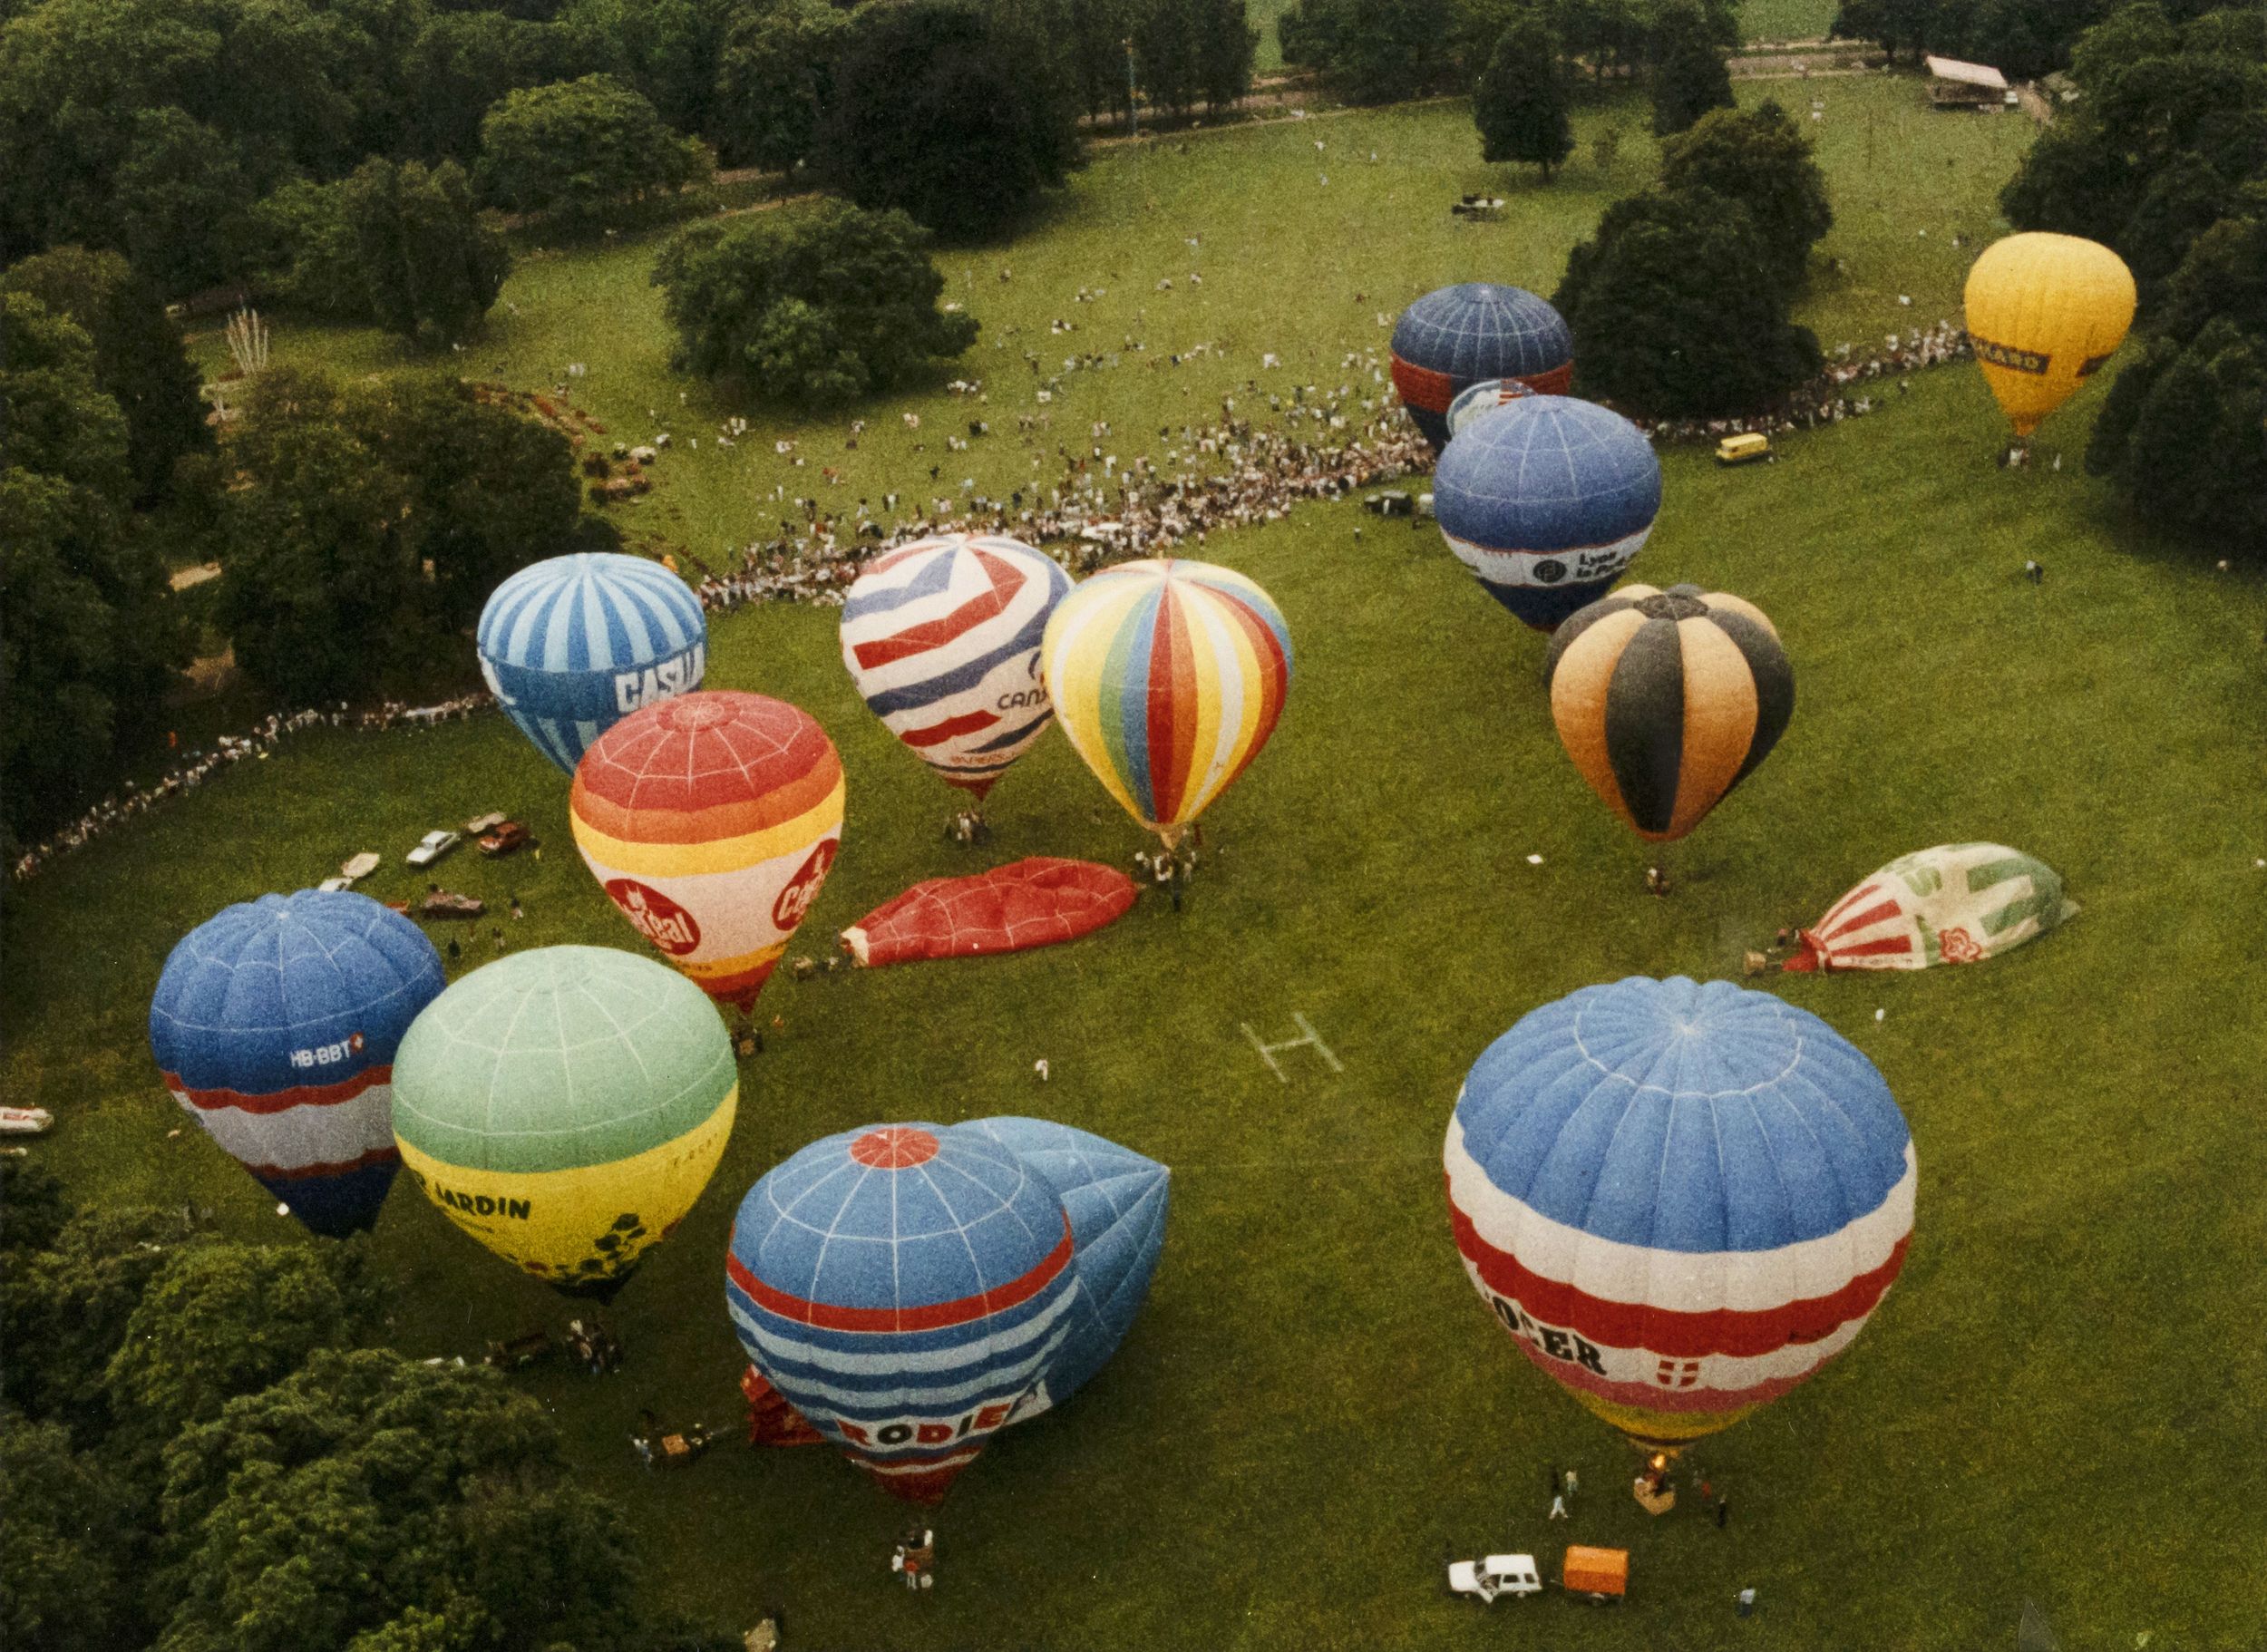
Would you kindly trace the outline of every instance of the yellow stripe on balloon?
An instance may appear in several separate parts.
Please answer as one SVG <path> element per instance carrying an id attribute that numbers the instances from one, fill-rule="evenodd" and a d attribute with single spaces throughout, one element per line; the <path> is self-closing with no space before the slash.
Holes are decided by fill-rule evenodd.
<path id="1" fill-rule="evenodd" d="M 1760 1408 L 1754 1404 L 1720 1412 L 1669 1412 L 1620 1404 L 1578 1391 L 1574 1396 L 1594 1414 L 1624 1433 L 1646 1442 L 1679 1444 L 1717 1433 Z"/>
<path id="2" fill-rule="evenodd" d="M 403 1161 L 452 1221 L 526 1272 L 563 1286 L 617 1278 L 686 1216 L 719 1162 L 736 1113 L 736 1084 L 706 1120 L 682 1136 L 625 1160 L 551 1172 L 498 1171 L 443 1162 L 397 1137 Z"/>
<path id="3" fill-rule="evenodd" d="M 1074 611 L 1054 658 L 1056 670 L 1048 686 L 1056 718 L 1087 767 L 1095 773 L 1115 801 L 1137 820 L 1144 819 L 1142 809 L 1124 782 L 1100 728 L 1101 685 L 1110 644 L 1135 595 L 1132 590 L 1113 594 L 1114 601 L 1095 602 Z M 1158 822 L 1143 821 L 1153 830 Z"/>
<path id="4" fill-rule="evenodd" d="M 654 879 L 735 871 L 805 849 L 840 826 L 843 821 L 845 788 L 840 780 L 825 799 L 801 815 L 759 832 L 697 843 L 631 842 L 609 836 L 578 818 L 572 823 L 575 839 L 588 856 L 618 871 Z"/>
<path id="5" fill-rule="evenodd" d="M 779 941 L 732 957 L 703 961 L 683 960 L 677 966 L 687 977 L 705 987 L 710 981 L 729 978 L 776 962 L 785 950 L 788 938 L 783 937 Z"/>

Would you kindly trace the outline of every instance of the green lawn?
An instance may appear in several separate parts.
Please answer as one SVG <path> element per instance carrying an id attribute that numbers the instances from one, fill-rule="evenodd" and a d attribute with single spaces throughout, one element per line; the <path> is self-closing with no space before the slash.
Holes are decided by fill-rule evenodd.
<path id="1" fill-rule="evenodd" d="M 1743 34 L 1749 42 L 1816 39 L 1825 36 L 1839 8 L 1838 0 L 1745 0 L 1739 10 Z"/>
<path id="2" fill-rule="evenodd" d="M 1950 368 L 1869 419 L 1785 442 L 1783 463 L 1725 473 L 1689 450 L 1666 453 L 1667 505 L 1637 576 L 1737 590 L 1776 618 L 1800 680 L 1795 722 L 1768 763 L 1683 846 L 1672 899 L 1640 890 L 1645 860 L 1560 753 L 1536 677 L 1542 646 L 1480 593 L 1432 532 L 1318 505 L 1208 550 L 1262 581 L 1289 617 L 1298 674 L 1276 741 L 1206 820 L 1211 854 L 1183 918 L 1144 906 L 1101 937 L 1056 951 L 773 986 L 771 1053 L 744 1064 L 741 1122 L 709 1194 L 618 1303 L 631 1365 L 615 1380 L 533 1375 L 589 1479 L 639 1520 L 655 1588 L 676 1603 L 740 1621 L 782 1599 L 807 1647 L 1208 1647 L 1963 1648 L 2007 1644 L 2026 1596 L 2079 1648 L 2247 1648 L 2267 1642 L 2267 1518 L 2243 1487 L 2266 1404 L 2267 1138 L 2256 1127 L 2267 734 L 2258 682 L 2267 589 L 2195 554 L 2149 547 L 2073 462 L 2098 388 L 2048 425 L 2032 471 L 1994 469 L 2002 426 L 1978 374 Z M 1923 1183 L 1906 1274 L 1857 1345 L 1813 1385 L 1692 1453 L 1735 1505 L 1727 1532 L 1687 1510 L 1652 1522 L 1617 1492 L 1628 1451 L 1516 1356 L 1462 1279 L 1440 1200 L 1439 1140 L 1464 1071 L 1523 1012 L 1580 986 L 1631 973 L 1731 975 L 1743 951 L 1905 850 L 1983 836 L 2042 855 L 2086 909 L 2068 928 L 1981 970 L 1771 982 L 1860 1043 L 1912 1120 Z M 624 1440 L 640 1406 L 722 1424 L 739 1413 L 720 1256 L 739 1194 L 803 1141 L 865 1121 L 1024 1110 L 1099 1130 L 1173 1166 L 1175 1213 L 1149 1308 L 1111 1369 L 1063 1412 L 996 1442 L 943 1510 L 939 1589 L 910 1600 L 883 1569 L 899 1511 L 828 1453 L 722 1451 L 678 1476 L 641 1473 Z M 425 827 L 492 807 L 522 813 L 550 849 L 542 863 L 451 862 L 452 885 L 528 905 L 511 944 L 633 943 L 570 852 L 562 780 L 499 717 L 414 735 L 316 735 L 57 866 L 28 891 L 1 994 L 8 1097 L 59 1114 L 39 1153 L 87 1196 L 213 1204 L 231 1231 L 281 1238 L 287 1227 L 161 1095 L 142 1042 L 146 997 L 172 940 L 227 900 L 310 882 L 354 849 L 384 850 L 381 898 L 413 887 L 396 858 Z M 1493 228 L 1450 227 L 1445 199 L 1486 180 L 1461 111 L 1387 112 L 1222 136 L 1097 162 L 1049 227 L 1009 249 L 946 260 L 988 321 L 1079 320 L 1070 348 L 1140 327 L 1153 354 L 1217 338 L 1230 361 L 1072 376 L 1056 426 L 1203 415 L 1272 348 L 1317 383 L 1422 286 L 1485 273 L 1550 288 L 1567 241 L 1649 164 L 1634 135 L 1610 180 L 1580 164 Z M 862 710 L 840 667 L 831 611 L 771 608 L 715 622 L 710 680 L 804 705 L 842 747 L 851 802 L 842 857 L 809 922 L 813 945 L 916 879 L 1035 851 L 1124 860 L 1139 840 L 1060 739 L 1046 739 L 994 793 L 988 855 L 938 841 L 948 793 Z M 1990 230 L 1989 200 L 2027 126 L 1902 117 L 1893 85 L 1833 83 L 1821 148 L 1834 181 L 1848 280 L 1814 301 L 1826 342 L 1955 311 L 1961 264 L 1940 230 Z M 649 404 L 681 432 L 713 428 L 723 405 L 666 377 L 637 248 L 532 261 L 472 368 L 541 384 L 584 359 L 589 405 L 635 434 Z M 401 1187 L 374 1240 L 398 1297 L 394 1346 L 452 1355 L 568 1314 Z M 1633 1550 L 1632 1599 L 1596 1615 L 1555 1598 L 1487 1610 L 1440 1598 L 1441 1553 L 1532 1548 L 1553 1563 L 1563 1536 Z M 776 426 L 730 452 L 672 455 L 648 518 L 704 549 L 754 532 L 774 482 L 811 483 L 770 452 Z M 919 464 L 896 413 L 967 413 L 937 394 L 873 408 L 855 486 L 878 491 Z M 1244 1040 L 1289 1036 L 1299 1012 L 1331 1044 L 1343 1075 L 1294 1052 L 1279 1084 Z M 276 356 L 385 366 L 370 339 L 277 328 Z M 1587 1490 L 1571 1528 L 1544 1527 L 1542 1470 L 1578 1465 Z M 989 487 L 1029 462 L 1010 435 L 958 456 Z M 1153 292 L 1200 232 L 1204 287 Z M 990 416 L 1027 406 L 1011 340 Z"/>

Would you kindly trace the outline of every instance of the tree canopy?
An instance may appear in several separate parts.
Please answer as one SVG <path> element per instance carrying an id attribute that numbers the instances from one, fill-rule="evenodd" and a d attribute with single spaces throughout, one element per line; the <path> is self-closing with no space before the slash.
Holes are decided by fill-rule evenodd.
<path id="1" fill-rule="evenodd" d="M 795 403 L 841 403 L 906 382 L 938 358 L 957 355 L 973 343 L 978 327 L 972 318 L 937 307 L 944 280 L 927 255 L 929 235 L 901 211 L 871 212 L 830 201 L 687 228 L 665 248 L 652 277 L 665 293 L 665 312 L 679 337 L 678 360 L 689 371 L 735 380 L 755 393 Z"/>
<path id="2" fill-rule="evenodd" d="M 1703 189 L 1745 206 L 1768 257 L 1767 269 L 1792 293 L 1803 285 L 1812 248 L 1831 229 L 1834 219 L 1823 174 L 1812 158 L 1813 145 L 1776 102 L 1766 102 L 1750 113 L 1729 109 L 1710 111 L 1683 133 L 1663 142 L 1660 178 L 1664 189 Z"/>
<path id="3" fill-rule="evenodd" d="M 595 75 L 510 92 L 482 121 L 482 191 L 491 203 L 518 211 L 556 213 L 570 219 L 586 219 L 706 179 L 713 164 L 703 144 L 668 130 L 650 102 L 609 74 Z"/>
<path id="4" fill-rule="evenodd" d="M 1574 148 L 1567 95 L 1559 64 L 1560 42 L 1539 14 L 1527 13 L 1504 30 L 1473 94 L 1474 116 L 1483 140 L 1484 158 L 1492 162 L 1518 161 L 1539 165 L 1545 180 Z"/>
<path id="5" fill-rule="evenodd" d="M 1684 131 L 1711 110 L 1737 108 L 1722 47 L 1711 31 L 1707 16 L 1698 7 L 1680 0 L 1671 0 L 1662 7 L 1654 33 L 1651 87 L 1654 131 L 1662 137 Z"/>

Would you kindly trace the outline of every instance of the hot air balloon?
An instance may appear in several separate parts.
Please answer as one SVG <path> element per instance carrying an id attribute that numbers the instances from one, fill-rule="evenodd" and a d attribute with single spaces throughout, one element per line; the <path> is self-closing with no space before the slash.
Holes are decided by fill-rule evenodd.
<path id="1" fill-rule="evenodd" d="M 810 1144 L 755 1182 L 737 1211 L 726 1268 L 727 1307 L 749 1359 L 801 1414 L 894 1497 L 935 1503 L 1030 1392 L 1071 1332 L 1078 1281 L 1070 1222 L 1051 1185 L 1012 1152 L 972 1127 L 913 1122 L 850 1131 Z"/>
<path id="2" fill-rule="evenodd" d="M 818 892 L 837 853 L 843 816 L 843 774 L 836 750 L 815 721 L 793 705 L 743 692 L 706 691 L 666 700 L 630 714 L 591 746 L 578 767 L 570 800 L 573 836 L 590 870 L 635 928 L 713 997 L 748 1011 Z"/>
<path id="3" fill-rule="evenodd" d="M 394 1125 L 403 1158 L 433 1202 L 490 1250 L 569 1295 L 608 1300 L 695 1203 L 716 1166 L 733 1125 L 737 1098 L 736 1069 L 723 1022 L 698 989 L 657 962 L 621 950 L 562 945 L 506 956 L 462 977 L 418 1016 L 395 1061 Z"/>
<path id="4" fill-rule="evenodd" d="M 1059 721 L 1079 756 L 1134 819 L 1175 846 L 1185 829 L 1237 777 L 1269 741 L 1281 712 L 1291 676 L 1292 653 L 1287 625 L 1270 597 L 1252 580 L 1226 568 L 1179 559 L 1122 563 L 1084 580 L 1059 606 L 1042 643 L 1042 668 Z"/>
<path id="5" fill-rule="evenodd" d="M 1048 619 L 1071 582 L 1052 559 L 1013 538 L 957 533 L 917 541 L 870 563 L 847 595 L 840 625 L 843 663 L 870 710 L 945 781 L 982 799 L 997 779 L 1043 733 L 1054 713 L 1039 673 L 1039 645 Z"/>
<path id="6" fill-rule="evenodd" d="M 483 608 L 475 636 L 485 682 L 517 726 L 547 757 L 571 773 L 590 743 L 633 710 L 699 687 L 705 669 L 705 620 L 697 598 L 675 574 L 642 558 L 611 553 L 579 553 L 545 560 L 523 568 L 497 587 Z"/>
<path id="7" fill-rule="evenodd" d="M 1813 926 L 1799 931 L 1796 947 L 1782 966 L 1785 971 L 1920 969 L 1941 964 L 1968 964 L 1999 955 L 2058 927 L 2079 909 L 2066 898 L 2060 876 L 2041 861 L 2013 849 L 1991 843 L 1943 844 L 1897 858 L 1850 890 Z"/>
<path id="8" fill-rule="evenodd" d="M 2026 437 L 2115 354 L 2126 334 L 2136 311 L 2136 287 L 2129 269 L 2115 252 L 2094 241 L 2059 234 L 2028 232 L 1999 239 L 1983 253 L 1970 272 L 1965 290 L 1966 323 L 1975 355 L 1994 394 L 2019 437 Z"/>
<path id="9" fill-rule="evenodd" d="M 1794 706 L 1794 677 L 1775 630 L 1761 611 L 1739 598 L 1680 584 L 1665 592 L 1641 584 L 1628 587 L 1573 615 L 1552 637 L 1544 681 L 1562 743 L 1587 782 L 1641 837 L 1656 842 L 1680 839 L 1766 756 L 1788 724 Z"/>
<path id="10" fill-rule="evenodd" d="M 1580 991 L 1524 1015 L 1470 1070 L 1448 1127 L 1444 1161 L 1452 1228 L 1469 1278 L 1523 1354 L 1594 1413 L 1643 1447 L 1668 1452 L 1725 1427 L 1809 1378 L 1854 1338 L 1902 1268 L 1913 1220 L 1917 1170 L 1910 1132 L 1884 1080 L 1864 1055 L 1815 1015 L 1730 983 L 1635 977 Z"/>
<path id="11" fill-rule="evenodd" d="M 1481 381 L 1460 392 L 1450 403 L 1445 420 L 1451 441 L 1467 424 L 1482 413 L 1514 401 L 1541 394 L 1519 380 L 1500 378 Z"/>
<path id="12" fill-rule="evenodd" d="M 1515 400 L 1469 419 L 1441 454 L 1435 480 L 1436 520 L 1451 549 L 1504 607 L 1530 627 L 1548 632 L 1604 592 L 1643 547 L 1659 509 L 1662 489 L 1659 463 L 1650 444 L 1631 423 L 1603 407 L 1571 397 L 1538 395 Z"/>
<path id="13" fill-rule="evenodd" d="M 364 895 L 305 889 L 230 906 L 181 939 L 166 960 L 150 1011 L 150 1045 L 169 1089 L 215 1140 L 313 1232 L 336 1238 L 372 1227 L 399 1164 L 390 1116 L 396 1048 L 418 1015 L 446 984 L 439 955 L 414 923 Z"/>
<path id="14" fill-rule="evenodd" d="M 1487 283 L 1466 283 L 1439 288 L 1415 301 L 1399 317 L 1391 338 L 1391 376 L 1399 398 L 1436 453 L 1449 441 L 1448 411 L 1457 394 L 1483 380 L 1516 379 L 1543 394 L 1563 394 L 1572 384 L 1572 339 L 1566 322 L 1548 302 L 1522 288 Z"/>
<path id="15" fill-rule="evenodd" d="M 968 1126 L 1004 1146 L 1046 1180 L 1060 1200 L 1070 1221 L 1079 1289 L 1069 1335 L 1030 1395 L 1011 1419 L 1018 1424 L 1060 1404 L 1089 1381 L 1114 1354 L 1143 1304 L 1163 1244 L 1170 1192 L 1170 1172 L 1164 1165 L 1091 1132 L 1050 1121 L 1016 1116 L 973 1120 Z"/>

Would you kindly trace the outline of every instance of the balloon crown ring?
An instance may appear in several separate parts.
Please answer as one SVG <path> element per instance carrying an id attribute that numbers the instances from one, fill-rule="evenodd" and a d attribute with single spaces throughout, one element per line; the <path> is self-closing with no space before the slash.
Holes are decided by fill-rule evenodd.
<path id="1" fill-rule="evenodd" d="M 1709 612 L 1708 606 L 1698 597 L 1698 587 L 1685 586 L 1673 588 L 1669 591 L 1643 598 L 1635 605 L 1638 611 L 1649 618 L 1664 618 L 1678 620 L 1699 617 Z"/>
<path id="2" fill-rule="evenodd" d="M 690 700 L 680 698 L 663 703 L 661 718 L 671 729 L 697 731 L 708 729 L 731 721 L 736 714 L 732 706 L 714 699 Z"/>
<path id="3" fill-rule="evenodd" d="M 937 1137 L 925 1130 L 903 1126 L 884 1126 L 862 1133 L 849 1145 L 850 1156 L 858 1162 L 871 1168 L 896 1170 L 912 1168 L 932 1160 L 940 1149 Z"/>

